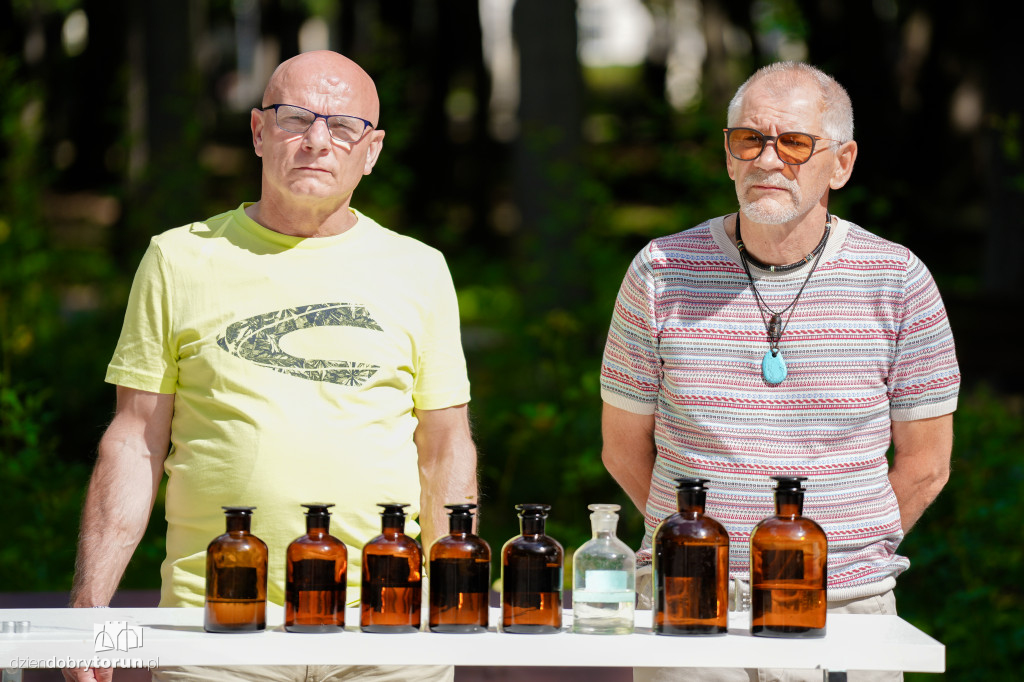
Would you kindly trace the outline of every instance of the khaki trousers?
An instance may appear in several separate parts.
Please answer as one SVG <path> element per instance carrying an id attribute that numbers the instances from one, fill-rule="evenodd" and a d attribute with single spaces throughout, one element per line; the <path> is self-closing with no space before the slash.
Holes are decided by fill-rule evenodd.
<path id="1" fill-rule="evenodd" d="M 823 682 L 823 672 L 818 670 L 754 669 L 728 668 L 634 668 L 633 682 Z M 884 615 L 896 615 L 895 593 L 891 590 L 883 594 L 857 599 L 828 602 L 828 613 Z M 650 565 L 638 569 L 636 579 L 638 599 L 638 608 L 652 609 L 652 578 Z M 902 672 L 880 671 L 847 671 L 847 682 L 899 682 L 903 680 Z"/>

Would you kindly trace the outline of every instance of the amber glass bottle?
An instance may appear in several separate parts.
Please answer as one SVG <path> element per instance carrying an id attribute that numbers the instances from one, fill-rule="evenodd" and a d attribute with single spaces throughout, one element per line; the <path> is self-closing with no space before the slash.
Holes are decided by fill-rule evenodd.
<path id="1" fill-rule="evenodd" d="M 268 551 L 267 545 L 250 531 L 253 507 L 225 507 L 226 521 L 226 533 L 219 536 L 210 543 L 207 550 L 204 628 L 207 632 L 250 632 L 264 630 L 266 626 L 266 606 Z"/>
<path id="2" fill-rule="evenodd" d="M 502 551 L 501 598 L 502 606 L 501 632 L 528 634 L 559 633 L 562 622 L 563 548 L 557 541 L 545 534 L 545 520 L 551 505 L 539 504 L 521 504 L 516 507 L 519 512 L 521 534 L 506 542 Z"/>
<path id="3" fill-rule="evenodd" d="M 751 634 L 761 636 L 807 638 L 825 636 L 826 627 L 827 541 L 824 531 L 818 524 L 802 515 L 804 491 L 800 483 L 807 477 L 776 477 L 776 515 L 765 519 L 755 527 L 750 539 L 751 621 Z"/>
<path id="4" fill-rule="evenodd" d="M 676 478 L 678 512 L 666 517 L 655 531 L 652 542 L 654 605 L 654 632 L 663 635 L 695 635 L 727 633 L 729 562 L 729 539 L 727 531 L 720 523 L 704 514 L 707 490 L 703 487 L 707 480 L 692 478 Z"/>
<path id="5" fill-rule="evenodd" d="M 420 629 L 422 589 L 422 555 L 420 546 L 416 540 L 404 534 L 405 516 L 404 508 L 409 504 L 378 504 L 382 509 L 382 533 L 367 543 L 362 550 L 361 617 L 361 630 L 365 632 L 384 633 L 414 632 Z"/>
<path id="6" fill-rule="evenodd" d="M 306 509 L 306 534 L 293 541 L 287 548 L 286 567 L 285 629 L 290 632 L 336 632 L 344 629 L 347 580 L 347 548 L 341 540 L 329 534 L 331 504 L 302 504 Z"/>
<path id="7" fill-rule="evenodd" d="M 445 505 L 449 512 L 449 534 L 437 540 L 430 548 L 429 574 L 430 584 L 429 629 L 434 632 L 455 633 L 485 632 L 488 628 L 491 548 L 483 539 L 472 533 L 474 504 Z"/>

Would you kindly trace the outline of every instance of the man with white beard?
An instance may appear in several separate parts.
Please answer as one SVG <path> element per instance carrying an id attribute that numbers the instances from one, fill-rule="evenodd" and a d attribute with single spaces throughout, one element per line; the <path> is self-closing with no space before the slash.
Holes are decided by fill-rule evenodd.
<path id="1" fill-rule="evenodd" d="M 850 97 L 835 80 L 810 65 L 787 62 L 763 67 L 739 88 L 729 107 L 724 149 L 728 173 L 735 183 L 740 211 L 651 242 L 634 258 L 617 297 L 602 366 L 604 464 L 645 517 L 646 532 L 638 557 L 637 588 L 641 605 L 651 606 L 651 538 L 660 521 L 677 510 L 673 480 L 681 476 L 709 479 L 706 514 L 724 524 L 730 535 L 730 576 L 744 593 L 749 591 L 749 538 L 756 522 L 774 514 L 772 475 L 807 476 L 804 514 L 822 526 L 828 538 L 828 612 L 895 614 L 895 579 L 910 563 L 896 552 L 899 543 L 948 481 L 952 440 L 952 413 L 956 407 L 960 377 L 945 309 L 930 273 L 913 253 L 829 212 L 828 196 L 849 181 L 857 154 Z M 635 680 L 729 680 L 804 679 L 797 671 L 667 669 L 637 668 Z M 900 673 L 850 673 L 850 679 L 900 679 Z M 895 447 L 891 465 L 885 455 L 891 443 Z M 809 670 L 806 679 L 821 679 Z"/>

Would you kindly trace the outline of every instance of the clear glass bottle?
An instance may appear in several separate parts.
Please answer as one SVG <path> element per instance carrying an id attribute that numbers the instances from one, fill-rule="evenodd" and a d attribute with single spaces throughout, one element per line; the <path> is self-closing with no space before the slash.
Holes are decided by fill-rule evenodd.
<path id="1" fill-rule="evenodd" d="M 449 534 L 437 540 L 430 548 L 429 573 L 430 580 L 428 625 L 431 632 L 456 633 L 486 632 L 489 620 L 490 566 L 491 552 L 488 543 L 472 532 L 474 504 L 445 505 L 449 512 Z"/>
<path id="2" fill-rule="evenodd" d="M 409 504 L 389 504 L 381 504 L 382 532 L 365 545 L 362 552 L 361 617 L 361 630 L 365 632 L 384 633 L 416 632 L 420 629 L 422 590 L 422 553 L 418 541 L 404 534 L 405 516 L 404 508 Z"/>
<path id="3" fill-rule="evenodd" d="M 823 529 L 811 519 L 802 516 L 804 489 L 801 484 L 807 477 L 774 476 L 777 483 L 775 494 L 776 515 L 763 520 L 755 527 L 750 539 L 751 633 L 757 636 L 800 638 L 824 637 L 826 630 L 827 539 Z"/>
<path id="4" fill-rule="evenodd" d="M 501 589 L 502 617 L 501 632 L 524 634 L 543 634 L 560 632 L 562 622 L 563 548 L 557 541 L 545 534 L 545 521 L 550 504 L 520 504 L 515 507 L 519 512 L 521 534 L 506 542 L 502 550 Z"/>
<path id="5" fill-rule="evenodd" d="M 592 539 L 580 546 L 573 555 L 573 632 L 585 634 L 631 634 L 634 628 L 635 582 L 635 553 L 616 536 L 619 504 L 593 504 L 588 506 L 591 511 Z"/>
<path id="6" fill-rule="evenodd" d="M 653 574 L 654 632 L 663 635 L 698 635 L 727 633 L 728 615 L 729 536 L 723 525 L 704 514 L 706 501 L 705 479 L 683 477 L 676 479 L 678 512 L 666 517 L 655 531 L 652 542 Z"/>
<path id="7" fill-rule="evenodd" d="M 262 631 L 266 626 L 266 605 L 268 562 L 268 545 L 250 532 L 252 513 L 255 507 L 225 506 L 226 532 L 212 540 L 207 549 L 204 629 L 208 632 L 228 633 Z"/>
<path id="8" fill-rule="evenodd" d="M 286 555 L 286 580 L 285 629 L 290 632 L 336 632 L 344 630 L 347 586 L 347 548 L 341 540 L 329 534 L 331 504 L 302 504 L 305 509 L 307 533 L 289 544 Z"/>

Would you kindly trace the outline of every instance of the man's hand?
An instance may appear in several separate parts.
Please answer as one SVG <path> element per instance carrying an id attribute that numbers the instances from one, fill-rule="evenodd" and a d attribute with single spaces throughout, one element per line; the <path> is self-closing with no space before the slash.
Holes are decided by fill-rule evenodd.
<path id="1" fill-rule="evenodd" d="M 113 675 L 113 668 L 64 668 L 62 672 L 64 679 L 69 682 L 111 682 Z"/>

